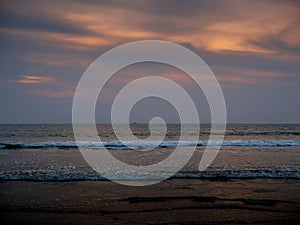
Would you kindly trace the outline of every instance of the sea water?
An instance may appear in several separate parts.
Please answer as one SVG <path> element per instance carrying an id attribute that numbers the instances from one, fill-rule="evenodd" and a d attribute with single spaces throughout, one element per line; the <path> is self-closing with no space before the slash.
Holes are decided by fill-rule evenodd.
<path id="1" fill-rule="evenodd" d="M 132 165 L 145 166 L 155 164 L 169 156 L 176 147 L 192 148 L 196 145 L 196 149 L 188 164 L 173 176 L 173 178 L 209 179 L 224 178 L 228 179 L 233 178 L 285 178 L 300 179 L 300 125 L 244 124 L 228 124 L 224 142 L 208 142 L 210 131 L 210 125 L 200 125 L 200 132 L 197 136 L 198 141 L 179 140 L 180 134 L 180 124 L 169 124 L 163 141 L 153 140 L 147 140 L 150 134 L 148 124 L 131 124 L 131 132 L 140 140 L 118 140 L 111 125 L 105 124 L 97 125 L 98 133 L 96 137 L 85 139 L 75 141 L 71 124 L 40 124 L 6 125 L 2 124 L 0 128 L 0 180 L 58 180 L 62 181 L 71 180 L 101 180 L 105 178 L 97 173 L 87 164 L 78 150 L 78 146 L 95 151 L 108 151 L 119 160 Z M 204 150 L 207 145 L 215 146 L 222 145 L 221 149 L 214 161 L 205 171 L 199 171 L 198 166 Z M 115 175 L 115 180 L 123 172 L 118 170 Z M 135 175 L 133 174 L 127 178 L 135 180 Z"/>

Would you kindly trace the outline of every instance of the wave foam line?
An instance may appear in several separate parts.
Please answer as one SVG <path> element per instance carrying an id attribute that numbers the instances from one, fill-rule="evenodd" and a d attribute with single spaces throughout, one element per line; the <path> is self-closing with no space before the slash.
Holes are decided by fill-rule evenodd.
<path id="1" fill-rule="evenodd" d="M 54 142 L 47 142 L 25 143 L 0 143 L 0 149 L 24 149 L 47 148 L 73 148 L 82 147 L 96 149 L 122 150 L 132 150 L 145 147 L 156 148 L 161 148 L 183 146 L 220 146 L 230 146 L 257 147 L 270 146 L 268 147 L 277 146 L 283 147 L 294 146 L 300 146 L 300 141 L 286 140 L 232 140 L 230 141 L 225 141 L 221 142 L 209 141 L 210 142 L 204 141 L 193 142 L 185 141 L 142 141 L 136 142 L 130 141 L 120 142 L 116 141 L 108 142 L 75 141 L 71 141 L 61 142 L 62 141 Z"/>

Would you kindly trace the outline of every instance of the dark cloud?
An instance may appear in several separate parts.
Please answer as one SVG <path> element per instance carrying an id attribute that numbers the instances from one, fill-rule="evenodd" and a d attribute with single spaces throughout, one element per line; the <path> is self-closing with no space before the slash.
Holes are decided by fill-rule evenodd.
<path id="1" fill-rule="evenodd" d="M 156 14 L 159 16 L 166 15 L 164 16 L 173 15 L 183 15 L 185 16 L 189 14 L 199 13 L 199 11 L 205 10 L 209 11 L 214 10 L 217 8 L 222 8 L 226 6 L 226 2 L 218 0 L 212 2 L 208 0 L 201 0 L 203 1 L 195 0 L 188 0 L 184 1 L 178 0 L 166 0 L 162 1 L 158 0 L 142 0 L 138 1 L 132 0 L 125 1 L 119 0 L 104 1 L 92 0 L 87 0 L 84 4 L 91 5 L 96 7 L 117 8 L 129 9 L 133 10 L 140 11 L 146 14 Z M 77 1 L 80 5 L 83 2 L 79 0 Z"/>
<path id="2" fill-rule="evenodd" d="M 287 42 L 277 38 L 276 36 L 272 36 L 270 37 L 266 37 L 262 39 L 254 41 L 252 41 L 253 44 L 264 49 L 272 50 L 277 52 L 278 55 L 289 55 L 291 56 L 295 54 L 298 55 L 298 56 L 300 60 L 300 45 L 298 46 L 294 46 Z"/>
<path id="3" fill-rule="evenodd" d="M 277 52 L 280 55 L 285 55 L 289 56 L 290 55 L 294 56 L 295 54 L 300 60 L 300 26 L 299 28 L 300 20 L 300 9 L 299 12 L 299 17 L 294 19 L 280 30 L 276 33 L 272 35 L 268 35 L 261 38 L 257 40 L 249 40 L 250 43 L 255 45 L 261 48 Z"/>
<path id="4" fill-rule="evenodd" d="M 0 13 L 0 28 L 19 29 L 25 29 L 51 32 L 55 32 L 71 34 L 82 34 L 86 35 L 88 34 L 92 34 L 92 32 L 77 25 L 77 24 L 66 21 L 63 21 L 59 18 L 53 18 L 43 15 L 21 15 L 17 13 L 13 12 L 7 13 Z"/>

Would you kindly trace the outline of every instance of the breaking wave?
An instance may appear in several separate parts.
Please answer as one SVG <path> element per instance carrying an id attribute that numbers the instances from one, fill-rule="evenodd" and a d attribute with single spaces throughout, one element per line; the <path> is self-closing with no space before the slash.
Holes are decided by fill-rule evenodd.
<path id="1" fill-rule="evenodd" d="M 47 142 L 25 143 L 16 143 L 10 142 L 0 143 L 0 149 L 32 149 L 39 148 L 37 149 L 46 148 L 73 148 L 82 147 L 96 149 L 121 150 L 133 150 L 145 147 L 151 148 L 163 148 L 181 146 L 217 146 L 221 145 L 223 146 L 227 146 L 260 147 L 267 147 L 278 146 L 282 147 L 295 146 L 300 146 L 300 141 L 288 140 L 232 140 L 230 141 L 217 142 L 211 141 L 200 141 L 196 142 L 184 141 L 140 141 L 136 142 L 130 141 L 121 142 L 117 141 L 105 142 L 77 141 L 63 141 L 65 142 L 57 141 Z"/>

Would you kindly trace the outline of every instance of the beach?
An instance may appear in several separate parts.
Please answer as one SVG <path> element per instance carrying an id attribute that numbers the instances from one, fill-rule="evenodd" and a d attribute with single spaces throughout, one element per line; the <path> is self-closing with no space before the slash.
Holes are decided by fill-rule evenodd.
<path id="1" fill-rule="evenodd" d="M 170 125 L 165 140 L 158 145 L 155 141 L 142 140 L 149 132 L 146 125 L 134 125 L 134 132 L 141 138 L 141 142 L 131 142 L 121 143 L 116 140 L 110 127 L 106 125 L 98 125 L 103 142 L 93 142 L 85 140 L 75 143 L 71 125 L 1 125 L 0 130 L 0 198 L 1 224 L 297 224 L 299 220 L 300 204 L 300 185 L 299 158 L 300 154 L 299 125 L 228 125 L 226 136 L 219 153 L 211 165 L 205 171 L 199 171 L 199 163 L 207 143 L 209 132 L 209 126 L 204 126 L 199 135 L 199 141 L 191 158 L 186 165 L 167 180 L 163 180 L 164 168 L 157 168 L 157 178 L 162 178 L 161 182 L 146 186 L 129 186 L 140 185 L 147 176 L 142 177 L 138 170 L 131 174 L 126 174 L 113 165 L 98 173 L 86 162 L 77 145 L 81 145 L 88 153 L 97 154 L 107 151 L 116 158 L 131 165 L 144 166 L 154 164 L 170 156 L 176 147 L 180 149 L 191 149 L 194 142 L 178 142 L 178 125 Z M 115 181 L 128 180 L 129 187 L 107 180 L 104 175 L 107 171 L 113 171 Z M 157 146 L 153 151 L 139 151 L 152 146 Z M 170 164 L 175 168 L 180 161 Z"/>
<path id="2" fill-rule="evenodd" d="M 291 179 L 233 179 L 221 180 L 199 179 L 170 179 L 159 184 L 142 187 L 133 187 L 120 185 L 109 181 L 46 182 L 18 181 L 1 181 L 1 224 L 296 224 L 299 220 L 300 205 L 299 180 Z"/>
<path id="3" fill-rule="evenodd" d="M 177 1 L 167 0 L 111 1 L 71 1 L 3 0 L 0 5 L 0 81 L 0 225 L 53 225 L 57 224 L 86 225 L 278 225 L 300 224 L 300 1 L 195 0 Z"/>

